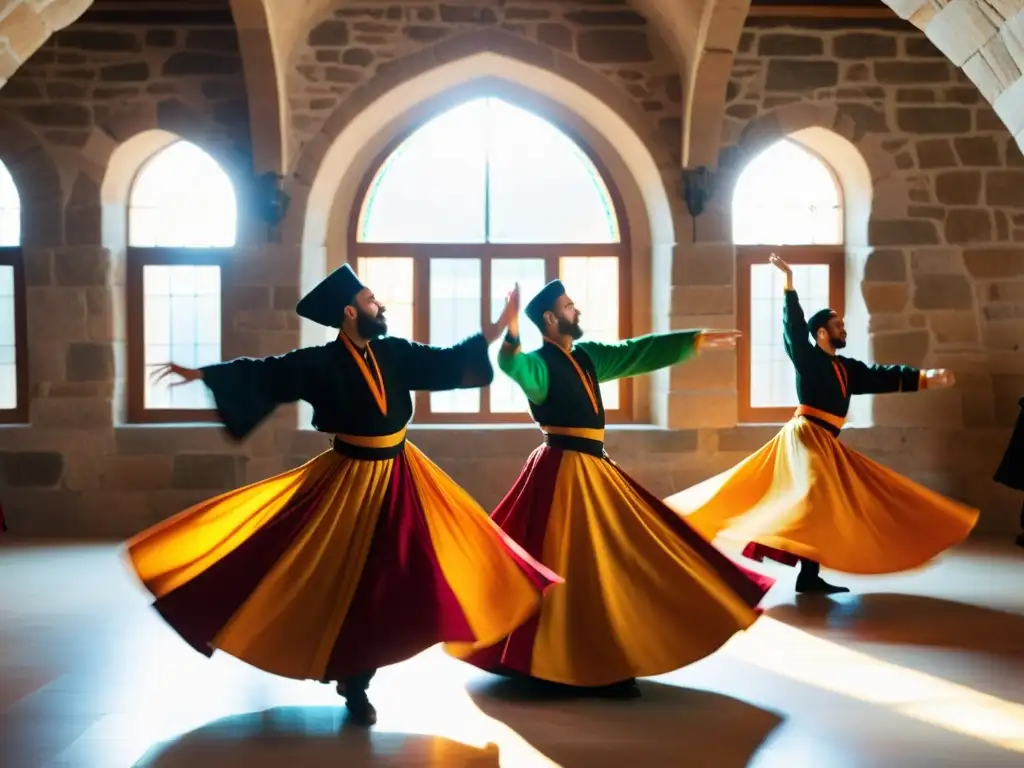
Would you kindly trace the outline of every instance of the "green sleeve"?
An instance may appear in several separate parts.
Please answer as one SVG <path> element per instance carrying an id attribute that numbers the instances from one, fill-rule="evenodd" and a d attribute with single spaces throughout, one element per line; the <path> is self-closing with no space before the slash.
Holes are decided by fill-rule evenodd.
<path id="1" fill-rule="evenodd" d="M 651 334 L 612 344 L 596 342 L 581 342 L 575 346 L 583 351 L 593 360 L 600 383 L 644 374 L 677 364 L 693 356 L 697 350 L 701 330 L 684 330 L 658 334 Z"/>
<path id="2" fill-rule="evenodd" d="M 543 404 L 548 394 L 549 382 L 548 370 L 545 362 L 535 353 L 522 353 L 518 339 L 507 336 L 498 353 L 498 367 L 507 375 L 516 382 L 530 401 L 536 404 Z"/>

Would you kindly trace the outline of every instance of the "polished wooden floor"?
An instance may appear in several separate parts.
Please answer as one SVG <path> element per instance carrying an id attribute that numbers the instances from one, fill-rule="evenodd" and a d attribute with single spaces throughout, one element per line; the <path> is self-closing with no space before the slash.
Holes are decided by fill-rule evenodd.
<path id="1" fill-rule="evenodd" d="M 857 595 L 794 601 L 791 570 L 779 569 L 782 581 L 769 597 L 767 617 L 711 658 L 677 673 L 642 682 L 643 699 L 628 702 L 530 700 L 490 677 L 432 651 L 380 673 L 371 690 L 381 717 L 371 732 L 350 725 L 329 686 L 275 679 L 220 654 L 210 661 L 190 650 L 163 625 L 125 570 L 116 546 L 22 543 L 0 539 L 0 764 L 3 768 L 72 767 L 244 768 L 343 766 L 503 766 L 755 768 L 1018 767 L 1024 765 L 1024 551 L 1000 542 L 960 549 L 926 570 L 898 577 L 847 579 Z"/>

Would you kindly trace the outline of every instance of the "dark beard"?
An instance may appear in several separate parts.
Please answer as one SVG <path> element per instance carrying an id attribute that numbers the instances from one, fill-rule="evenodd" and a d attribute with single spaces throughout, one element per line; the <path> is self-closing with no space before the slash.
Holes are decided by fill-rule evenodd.
<path id="1" fill-rule="evenodd" d="M 570 323 L 563 319 L 559 319 L 558 326 L 558 331 L 560 335 L 565 335 L 569 336 L 574 340 L 581 339 L 583 332 L 578 322 Z"/>
<path id="2" fill-rule="evenodd" d="M 833 349 L 837 350 L 845 348 L 847 344 L 845 339 L 838 336 L 830 338 L 829 342 Z"/>
<path id="3" fill-rule="evenodd" d="M 373 316 L 360 310 L 357 310 L 356 330 L 359 336 L 365 339 L 374 339 L 387 334 L 387 324 L 386 319 L 383 313 Z"/>

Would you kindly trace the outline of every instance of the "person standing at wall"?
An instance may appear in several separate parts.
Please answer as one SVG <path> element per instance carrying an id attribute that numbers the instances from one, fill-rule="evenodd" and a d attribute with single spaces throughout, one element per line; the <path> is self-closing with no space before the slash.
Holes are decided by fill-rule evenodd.
<path id="1" fill-rule="evenodd" d="M 996 482 L 1018 491 L 1024 491 L 1024 410 L 1022 410 L 1018 416 L 1012 435 L 1001 462 L 994 476 Z M 1017 546 L 1024 548 L 1024 503 L 1022 503 L 1019 523 L 1020 531 L 1015 540 Z M 1024 409 L 1024 397 L 1019 400 L 1019 406 Z"/>

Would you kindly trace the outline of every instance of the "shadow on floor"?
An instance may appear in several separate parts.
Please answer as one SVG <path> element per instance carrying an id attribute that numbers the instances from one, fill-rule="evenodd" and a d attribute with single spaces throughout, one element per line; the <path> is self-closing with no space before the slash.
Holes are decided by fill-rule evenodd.
<path id="1" fill-rule="evenodd" d="M 499 768 L 498 748 L 494 745 L 478 749 L 442 737 L 371 730 L 348 724 L 344 707 L 282 707 L 264 711 L 222 718 L 170 741 L 154 746 L 135 764 L 135 768 L 314 768 L 325 766 L 408 768 Z"/>
<path id="2" fill-rule="evenodd" d="M 491 677 L 470 686 L 468 691 L 475 704 L 487 715 L 509 726 L 546 757 L 565 768 L 610 768 L 686 766 L 690 768 L 745 768 L 754 754 L 782 720 L 780 716 L 720 694 L 641 680 L 642 698 L 624 701 L 578 698 L 541 693 L 524 682 Z"/>
<path id="3" fill-rule="evenodd" d="M 855 595 L 840 595 L 830 598 L 811 596 L 798 596 L 796 603 L 772 607 L 766 615 L 795 627 L 815 633 L 844 634 L 859 642 L 910 645 L 957 650 L 966 650 L 1001 656 L 1021 657 L 1024 653 L 1024 615 L 924 596 L 887 593 Z"/>

